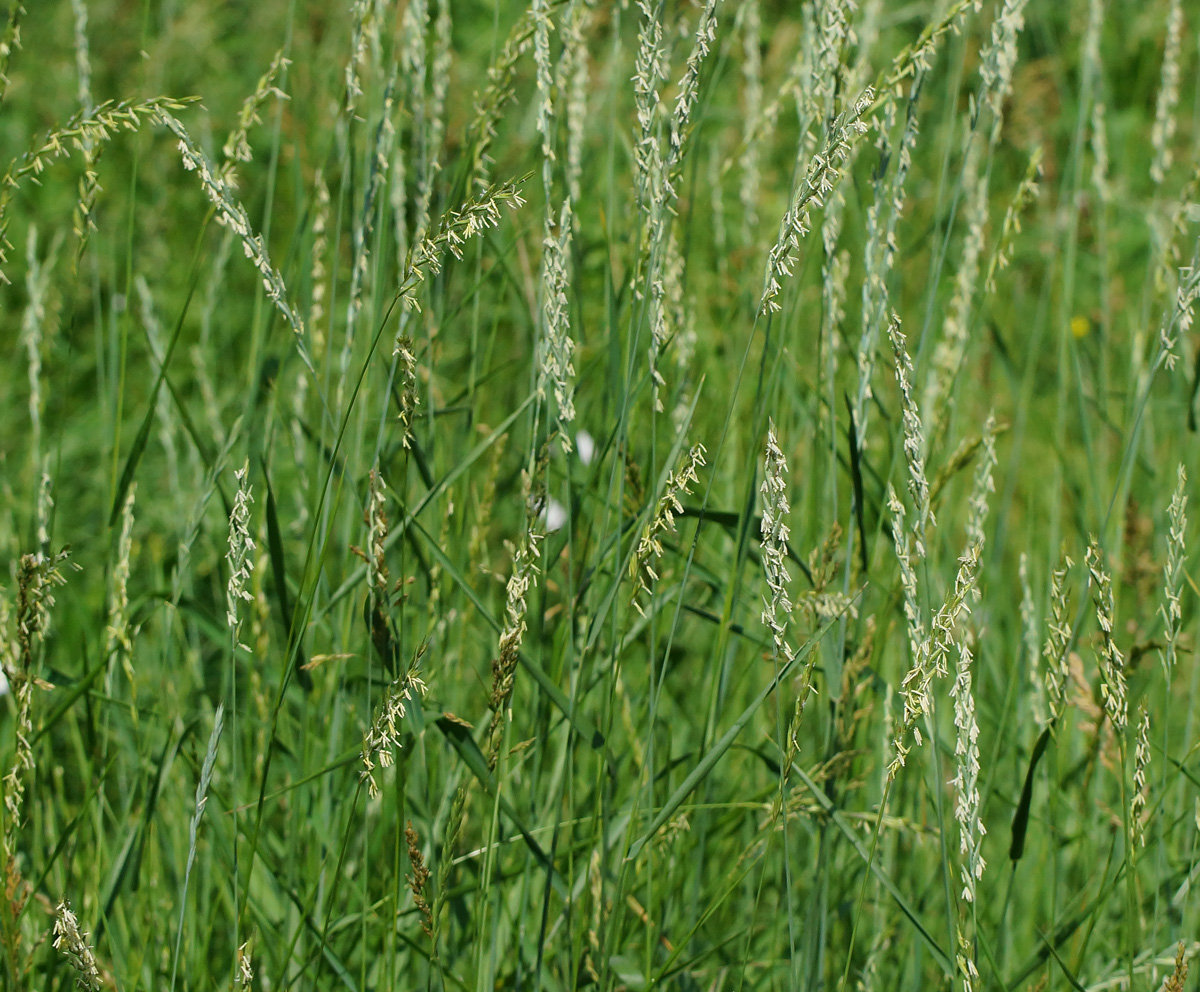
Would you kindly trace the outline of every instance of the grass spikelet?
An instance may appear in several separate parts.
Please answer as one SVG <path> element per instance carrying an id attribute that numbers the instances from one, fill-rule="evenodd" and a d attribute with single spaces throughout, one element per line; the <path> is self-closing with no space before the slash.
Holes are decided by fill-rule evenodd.
<path id="1" fill-rule="evenodd" d="M 505 622 L 499 638 L 498 651 L 492 666 L 492 680 L 488 703 L 492 718 L 485 754 L 489 770 L 494 771 L 499 760 L 505 726 L 514 685 L 514 678 L 522 642 L 527 628 L 526 617 L 527 606 L 526 597 L 536 582 L 541 551 L 540 545 L 544 536 L 531 517 L 521 543 L 514 552 L 512 569 L 506 588 Z"/>
<path id="2" fill-rule="evenodd" d="M 1144 699 L 1139 705 L 1139 709 L 1133 783 L 1133 793 L 1130 803 L 1130 819 L 1131 841 L 1134 848 L 1144 847 L 1146 842 L 1145 827 L 1145 820 L 1149 794 L 1148 770 L 1151 759 L 1149 736 L 1150 726 L 1150 716 Z"/>
<path id="3" fill-rule="evenodd" d="M 1177 947 L 1172 974 L 1166 977 L 1160 992 L 1184 992 L 1189 966 L 1187 955 L 1187 948 L 1185 942 L 1180 940 Z"/>
<path id="4" fill-rule="evenodd" d="M 789 531 L 787 520 L 789 509 L 787 494 L 787 461 L 779 446 L 773 419 L 769 423 L 766 442 L 766 461 L 760 491 L 762 497 L 761 536 L 763 567 L 770 595 L 764 602 L 762 621 L 772 632 L 776 655 L 785 661 L 790 660 L 792 653 L 786 642 L 786 627 L 793 608 L 788 589 L 791 580 L 786 566 L 787 546 Z"/>
<path id="5" fill-rule="evenodd" d="M 182 109 L 193 101 L 156 97 L 142 101 L 105 102 L 90 112 L 79 111 L 61 127 L 44 134 L 24 154 L 11 160 L 0 180 L 0 280 L 8 281 L 2 270 L 7 261 L 7 247 L 8 207 L 16 190 L 28 179 L 35 183 L 53 162 L 70 154 L 72 150 L 83 153 L 109 141 L 114 135 L 123 131 L 136 131 L 148 122 L 166 121 L 170 111 Z"/>
<path id="6" fill-rule="evenodd" d="M 1177 485 L 1168 509 L 1169 528 L 1167 542 L 1167 559 L 1164 569 L 1164 602 L 1160 608 L 1164 623 L 1164 636 L 1165 646 L 1162 655 L 1166 685 L 1170 686 L 1177 655 L 1177 648 L 1182 622 L 1182 608 L 1181 603 L 1182 581 L 1187 554 L 1185 541 L 1187 497 L 1187 476 L 1184 466 L 1180 464 L 1177 471 Z"/>
<path id="7" fill-rule="evenodd" d="M 28 357 L 29 410 L 31 433 L 29 444 L 32 464 L 38 467 L 41 463 L 42 394 L 41 389 L 42 349 L 49 316 L 48 295 L 61 237 L 54 239 L 43 260 L 38 254 L 38 228 L 32 223 L 27 231 L 26 246 L 27 273 L 25 281 L 28 301 L 22 314 L 20 338 Z"/>
<path id="8" fill-rule="evenodd" d="M 956 678 L 950 694 L 954 701 L 954 722 L 957 730 L 955 747 L 956 773 L 953 782 L 956 794 L 955 817 L 959 823 L 962 889 L 961 898 L 970 904 L 976 900 L 977 882 L 981 879 L 986 865 L 981 853 L 983 838 L 987 831 L 981 820 L 981 799 L 978 786 L 980 768 L 978 741 L 979 729 L 976 720 L 971 668 L 974 654 L 965 638 L 959 645 Z"/>
<path id="9" fill-rule="evenodd" d="M 1098 652 L 1101 676 L 1101 694 L 1106 712 L 1119 736 L 1123 736 L 1127 727 L 1128 702 L 1123 657 L 1115 642 L 1113 634 L 1115 623 L 1115 611 L 1111 575 L 1104 566 L 1103 554 L 1096 539 L 1092 538 L 1086 553 L 1085 560 L 1091 579 L 1092 593 L 1102 637 Z"/>
<path id="10" fill-rule="evenodd" d="M 375 0 L 354 0 L 351 9 L 351 53 L 344 72 L 345 81 L 344 112 L 347 117 L 352 117 L 357 106 L 358 100 L 363 94 L 360 73 L 366 61 L 368 50 L 372 43 L 378 48 L 378 27 L 376 16 L 377 5 Z M 424 41 L 422 32 L 420 36 L 422 50 Z M 423 2 L 417 1 L 423 8 Z"/>
<path id="11" fill-rule="evenodd" d="M 325 314 L 324 304 L 327 291 L 327 276 L 326 257 L 329 241 L 327 232 L 331 203 L 329 190 L 322 169 L 317 169 L 314 179 L 314 197 L 310 280 L 311 284 L 308 323 L 312 335 L 314 352 L 318 357 L 323 350 L 324 336 L 322 325 Z"/>
<path id="12" fill-rule="evenodd" d="M 74 215 L 74 228 L 79 244 L 77 258 L 81 256 L 87 240 L 95 226 L 92 215 L 100 188 L 96 171 L 98 150 L 91 142 L 85 141 L 82 148 L 83 176 L 80 181 Z M 90 51 L 88 39 L 88 10 L 85 0 L 72 0 L 74 27 L 73 35 L 77 81 L 77 98 L 83 114 L 91 114 L 95 108 L 91 86 L 92 73 Z"/>
<path id="13" fill-rule="evenodd" d="M 533 11 L 529 8 L 513 26 L 487 72 L 487 82 L 474 98 L 474 116 L 468 128 L 468 140 L 471 151 L 471 188 L 484 191 L 489 187 L 488 175 L 490 162 L 489 151 L 505 106 L 513 97 L 513 81 L 517 65 L 531 43 L 535 30 Z"/>
<path id="14" fill-rule="evenodd" d="M 248 135 L 251 127 L 262 122 L 259 114 L 264 104 L 272 97 L 281 101 L 287 100 L 289 96 L 275 84 L 276 79 L 291 62 L 283 56 L 283 48 L 275 53 L 268 68 L 259 79 L 254 91 L 244 100 L 235 125 L 227 137 L 222 149 L 224 161 L 220 169 L 221 178 L 232 188 L 237 186 L 236 175 L 237 164 L 252 161 L 253 153 L 248 141 Z"/>
<path id="15" fill-rule="evenodd" d="M 743 35 L 743 57 L 742 70 L 744 86 L 742 151 L 739 162 L 742 174 L 739 190 L 739 198 L 742 209 L 742 237 L 747 244 L 752 243 L 757 226 L 760 174 L 761 141 L 756 133 L 763 106 L 763 93 L 761 43 L 761 21 L 759 0 L 743 0 L 738 15 Z"/>
<path id="16" fill-rule="evenodd" d="M 417 311 L 421 309 L 416 296 L 416 289 L 427 276 L 441 273 L 443 253 L 448 252 L 461 261 L 463 257 L 463 244 L 500 223 L 502 204 L 514 210 L 525 204 L 518 190 L 524 179 L 507 181 L 493 185 L 458 209 L 449 211 L 442 219 L 439 232 L 422 240 L 414 247 L 406 264 L 405 271 L 397 296 L 411 309 Z"/>
<path id="17" fill-rule="evenodd" d="M 1008 267 L 1012 260 L 1014 236 L 1021 232 L 1021 215 L 1040 192 L 1039 182 L 1042 176 L 1042 149 L 1039 145 L 1032 152 L 1025 175 L 1015 191 L 1004 216 L 996 248 L 989 263 L 984 282 L 985 292 L 989 294 L 996 292 L 996 274 Z"/>
<path id="18" fill-rule="evenodd" d="M 570 286 L 570 246 L 572 230 L 571 204 L 569 198 L 563 202 L 556 229 L 547 218 L 543 243 L 543 263 L 542 288 L 545 335 L 538 387 L 540 395 L 544 395 L 547 382 L 552 384 L 558 419 L 564 427 L 574 420 L 574 381 L 575 371 L 573 360 L 575 346 L 570 334 L 570 307 L 567 293 Z M 569 435 L 562 433 L 564 448 L 570 450 Z"/>
<path id="19" fill-rule="evenodd" d="M 431 908 L 425 895 L 430 873 L 426 866 L 420 846 L 420 839 L 410 819 L 406 825 L 405 835 L 411 871 L 407 878 L 416 906 L 422 917 L 422 931 L 431 938 L 433 934 Z"/>
<path id="20" fill-rule="evenodd" d="M 87 933 L 79 930 L 78 920 L 64 899 L 55 910 L 54 937 L 53 945 L 68 961 L 76 973 L 76 984 L 78 988 L 98 992 L 103 986 L 93 951 L 87 942 Z"/>
<path id="21" fill-rule="evenodd" d="M 571 0 L 564 24 L 564 45 L 560 65 L 559 89 L 566 92 L 564 120 L 567 134 L 565 164 L 565 181 L 569 199 L 573 205 L 579 204 L 581 197 L 580 181 L 583 169 L 584 146 L 588 108 L 589 75 L 588 54 L 585 35 L 593 13 L 585 0 Z"/>
<path id="22" fill-rule="evenodd" d="M 287 288 L 280 273 L 273 266 L 261 234 L 255 234 L 244 206 L 234 198 L 228 182 L 220 171 L 215 169 L 204 154 L 195 144 L 181 122 L 164 110 L 157 115 L 178 140 L 178 147 L 186 170 L 195 172 L 203 190 L 216 212 L 218 222 L 229 228 L 241 242 L 246 256 L 260 273 L 262 284 L 268 297 L 292 329 L 297 348 L 306 365 L 313 370 L 304 339 L 305 331 L 301 318 L 288 297 Z"/>
<path id="23" fill-rule="evenodd" d="M 13 2 L 9 8 L 8 17 L 3 35 L 0 39 L 0 102 L 3 102 L 10 81 L 8 75 L 9 65 L 12 55 L 21 48 L 20 39 L 20 27 L 21 19 L 25 12 L 23 5 L 19 2 Z"/>
<path id="24" fill-rule="evenodd" d="M 985 101 L 991 112 L 992 122 L 989 143 L 994 145 L 997 141 L 1002 124 L 1004 103 L 1011 91 L 1012 77 L 1017 60 L 1017 39 L 1024 26 L 1023 12 L 1028 0 L 1004 0 L 993 22 L 990 41 L 981 54 L 980 76 L 982 81 Z"/>
<path id="25" fill-rule="evenodd" d="M 111 575 L 108 608 L 108 622 L 106 630 L 106 656 L 108 660 L 106 680 L 110 694 L 113 663 L 119 661 L 129 683 L 131 696 L 131 714 L 136 722 L 136 681 L 131 659 L 134 632 L 130 630 L 129 606 L 127 585 L 130 573 L 130 562 L 134 516 L 133 512 L 137 486 L 135 482 L 130 485 L 121 513 L 121 525 L 116 545 L 116 556 Z"/>
<path id="26" fill-rule="evenodd" d="M 374 773 L 377 765 L 386 769 L 393 764 L 395 750 L 402 747 L 400 725 L 407 714 L 407 706 L 413 699 L 415 694 L 424 695 L 426 687 L 415 664 L 387 686 L 384 697 L 364 737 L 360 758 L 364 767 L 359 777 L 367 786 L 370 799 L 378 798 L 380 792 Z"/>
<path id="27" fill-rule="evenodd" d="M 1071 629 L 1069 615 L 1069 590 L 1066 585 L 1066 580 L 1073 563 L 1064 550 L 1060 553 L 1059 566 L 1052 572 L 1050 591 L 1050 614 L 1047 623 L 1047 635 L 1042 651 L 1048 708 L 1051 726 L 1056 729 L 1062 717 L 1067 701 L 1067 691 L 1070 680 L 1070 670 L 1067 654 L 1071 637 Z"/>
<path id="28" fill-rule="evenodd" d="M 241 618 L 239 604 L 243 601 L 251 601 L 253 597 L 246 587 L 252 574 L 250 564 L 256 545 L 249 531 L 250 505 L 253 501 L 252 487 L 248 480 L 248 462 L 234 473 L 238 486 L 233 509 L 229 521 L 227 560 L 230 572 L 226 590 L 227 615 L 226 620 L 232 636 L 234 648 L 248 649 L 240 643 Z"/>
<path id="29" fill-rule="evenodd" d="M 1161 360 L 1168 370 L 1174 369 L 1178 356 L 1175 350 L 1180 333 L 1186 335 L 1193 323 L 1195 306 L 1200 297 L 1200 238 L 1198 238 L 1192 260 L 1189 265 L 1181 267 L 1179 271 L 1179 280 L 1175 295 L 1174 305 L 1164 318 L 1160 332 Z"/>
<path id="30" fill-rule="evenodd" d="M 686 462 L 668 478 L 664 491 L 642 532 L 630 561 L 629 574 L 633 584 L 632 603 L 639 613 L 645 614 L 640 598 L 652 596 L 653 584 L 657 582 L 658 576 L 650 562 L 663 556 L 662 535 L 673 531 L 675 515 L 682 512 L 681 496 L 691 492 L 690 486 L 698 481 L 698 469 L 705 465 L 706 447 L 698 441 L 689 451 Z"/>
<path id="31" fill-rule="evenodd" d="M 905 737 L 912 731 L 917 747 L 924 742 L 917 721 L 932 710 L 930 692 L 934 679 L 948 675 L 948 658 L 960 617 L 971 612 L 971 603 L 978 598 L 976 580 L 984 539 L 983 527 L 988 511 L 988 498 L 993 489 L 992 475 L 996 460 L 993 438 L 995 427 L 991 417 L 984 428 L 983 456 L 976 468 L 966 529 L 967 546 L 960 558 L 953 588 L 930 621 L 929 632 L 917 643 L 924 629 L 920 621 L 919 605 L 915 601 L 916 580 L 909 563 L 897 539 L 897 556 L 901 560 L 906 613 L 915 614 L 909 616 L 911 667 L 901 684 L 901 692 L 904 702 L 904 717 L 894 739 L 894 757 L 889 766 L 889 776 L 893 778 L 904 765 L 909 752 Z M 893 491 L 889 490 L 889 505 L 892 509 L 897 533 L 902 529 L 903 510 Z"/>
<path id="32" fill-rule="evenodd" d="M 1028 572 L 1028 554 L 1022 551 L 1019 558 L 1018 575 L 1021 591 L 1020 613 L 1022 628 L 1022 638 L 1024 653 L 1024 663 L 1027 667 L 1030 690 L 1030 704 L 1035 719 L 1039 726 L 1046 726 L 1048 722 L 1046 710 L 1046 690 L 1038 664 L 1040 655 L 1036 609 L 1033 596 L 1033 591 Z"/>
<path id="33" fill-rule="evenodd" d="M 399 358 L 399 372 L 401 385 L 399 419 L 402 431 L 401 443 L 406 450 L 411 448 L 413 422 L 416 409 L 420 402 L 420 394 L 417 376 L 417 361 L 415 353 L 415 342 L 405 333 L 397 338 L 394 348 L 394 355 Z"/>
<path id="34" fill-rule="evenodd" d="M 810 216 L 813 208 L 821 206 L 841 179 L 843 166 L 849 158 L 853 142 L 869 129 L 862 119 L 874 100 L 874 92 L 869 86 L 851 108 L 837 116 L 830 125 L 821 151 L 811 156 L 804 178 L 796 188 L 789 207 L 781 223 L 776 243 L 769 253 L 763 289 L 758 308 L 763 316 L 782 309 L 777 299 L 782 291 L 781 280 L 790 276 L 797 261 L 801 240 L 808 234 L 811 225 Z"/>
<path id="35" fill-rule="evenodd" d="M 237 951 L 236 964 L 237 976 L 235 980 L 238 984 L 248 988 L 251 984 L 254 976 L 251 948 L 251 941 L 244 941 Z"/>
<path id="36" fill-rule="evenodd" d="M 12 764 L 3 781 L 4 804 L 6 812 L 1 848 L 7 862 L 15 856 L 17 831 L 20 826 L 27 776 L 34 768 L 33 751 L 32 694 L 35 682 L 35 650 L 44 641 L 50 622 L 50 610 L 55 605 L 54 588 L 66 584 L 61 569 L 69 557 L 69 549 L 64 547 L 60 552 L 50 555 L 40 553 L 23 555 L 18 563 L 17 580 L 16 637 L 10 642 L 8 630 L 0 630 L 7 646 L 3 651 L 6 678 L 16 701 L 15 738 Z"/>
<path id="37" fill-rule="evenodd" d="M 912 388 L 913 366 L 906 347 L 906 339 L 900 328 L 900 319 L 894 312 L 889 321 L 888 332 L 895 358 L 897 380 L 901 395 L 903 415 L 903 447 L 909 471 L 909 488 L 916 514 L 913 530 L 915 541 L 914 552 L 919 559 L 925 555 L 925 533 L 927 528 L 936 524 L 930 503 L 929 490 L 925 469 L 925 433 Z"/>
<path id="38" fill-rule="evenodd" d="M 1151 178 L 1156 185 L 1162 183 L 1172 160 L 1171 142 L 1176 131 L 1175 108 L 1179 101 L 1180 71 L 1179 63 L 1184 22 L 1182 0 L 1170 0 L 1168 10 L 1160 84 L 1151 136 L 1153 155 L 1150 171 Z"/>

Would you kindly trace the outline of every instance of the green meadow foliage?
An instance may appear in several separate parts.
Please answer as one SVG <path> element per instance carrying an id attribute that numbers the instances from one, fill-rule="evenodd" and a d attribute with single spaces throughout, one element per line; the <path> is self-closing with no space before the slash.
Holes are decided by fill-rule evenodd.
<path id="1" fill-rule="evenodd" d="M 1194 547 L 1200 270 L 1200 17 L 1184 0 L 917 0 L 263 0 L 18 0 L 0 18 L 0 990 L 527 990 L 1119 990 L 1182 992 L 1200 945 L 1200 781 Z"/>

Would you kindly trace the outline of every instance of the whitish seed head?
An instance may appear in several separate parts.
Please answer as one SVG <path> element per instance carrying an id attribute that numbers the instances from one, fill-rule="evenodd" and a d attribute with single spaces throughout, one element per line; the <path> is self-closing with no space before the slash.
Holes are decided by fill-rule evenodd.
<path id="1" fill-rule="evenodd" d="M 1116 645 L 1113 636 L 1115 624 L 1115 610 L 1111 576 L 1104 565 L 1103 556 L 1097 541 L 1094 537 L 1090 542 L 1085 558 L 1091 579 L 1097 618 L 1102 635 L 1099 653 L 1101 680 L 1101 693 L 1106 711 L 1118 734 L 1123 734 L 1127 728 L 1128 706 L 1123 656 Z"/>
<path id="2" fill-rule="evenodd" d="M 63 954 L 76 972 L 76 984 L 80 989 L 97 990 L 102 988 L 101 979 L 94 955 L 86 939 L 88 933 L 80 931 L 77 919 L 65 900 L 58 905 L 55 914 L 54 935 L 53 946 Z"/>
<path id="3" fill-rule="evenodd" d="M 1167 561 L 1164 567 L 1164 602 L 1160 609 L 1164 622 L 1164 638 L 1166 645 L 1162 656 L 1167 684 L 1169 686 L 1176 657 L 1177 646 L 1182 620 L 1181 594 L 1186 554 L 1185 534 L 1187 497 L 1186 493 L 1187 477 L 1184 466 L 1180 464 L 1177 471 L 1177 485 L 1168 510 L 1169 527 L 1167 543 Z"/>
<path id="4" fill-rule="evenodd" d="M 252 488 L 248 480 L 248 460 L 240 470 L 234 470 L 238 488 L 229 524 L 227 560 L 230 570 L 230 575 L 227 585 L 227 623 L 237 644 L 240 634 L 239 602 L 254 599 L 247 588 L 251 575 L 252 554 L 256 545 L 249 532 L 250 505 L 253 501 Z"/>

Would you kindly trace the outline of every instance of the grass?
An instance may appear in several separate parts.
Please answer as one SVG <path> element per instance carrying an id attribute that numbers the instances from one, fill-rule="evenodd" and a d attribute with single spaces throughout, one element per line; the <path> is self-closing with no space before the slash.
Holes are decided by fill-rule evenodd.
<path id="1" fill-rule="evenodd" d="M 152 4 L 78 0 L 8 8 L 0 103 L 3 335 L 0 339 L 0 700 L 0 989 L 420 989 L 1183 990 L 1196 953 L 1200 770 L 1189 478 L 1196 478 L 1198 70 L 1194 18 L 1179 0 L 1142 5 L 975 3 L 588 2 Z"/>

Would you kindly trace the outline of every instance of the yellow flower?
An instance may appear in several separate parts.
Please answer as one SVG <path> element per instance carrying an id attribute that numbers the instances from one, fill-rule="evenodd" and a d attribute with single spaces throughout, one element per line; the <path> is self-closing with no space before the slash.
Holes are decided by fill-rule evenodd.
<path id="1" fill-rule="evenodd" d="M 1089 333 L 1091 325 L 1089 319 L 1081 315 L 1075 315 L 1070 322 L 1070 329 L 1073 336 L 1076 340 L 1081 340 Z"/>

